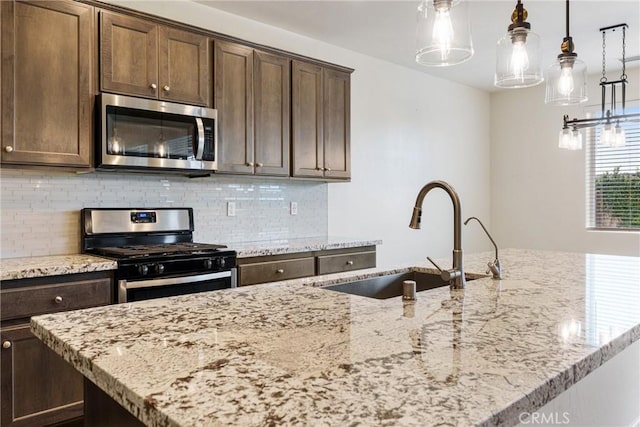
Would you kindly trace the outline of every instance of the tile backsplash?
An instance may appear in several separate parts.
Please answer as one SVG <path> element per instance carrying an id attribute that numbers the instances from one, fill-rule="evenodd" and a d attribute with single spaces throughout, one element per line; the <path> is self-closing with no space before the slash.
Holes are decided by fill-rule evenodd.
<path id="1" fill-rule="evenodd" d="M 269 240 L 283 240 L 300 237 L 326 236 L 328 227 L 327 198 L 327 183 L 244 177 L 224 177 L 190 178 L 175 176 L 109 172 L 84 174 L 61 173 L 24 170 L 2 169 L 0 173 L 1 185 L 0 225 L 1 235 L 0 258 L 80 253 L 80 209 L 87 207 L 192 207 L 194 211 L 195 231 L 193 240 L 209 243 L 226 243 Z M 235 202 L 235 216 L 227 216 L 227 202 Z M 297 202 L 297 215 L 290 215 L 290 202 Z"/>

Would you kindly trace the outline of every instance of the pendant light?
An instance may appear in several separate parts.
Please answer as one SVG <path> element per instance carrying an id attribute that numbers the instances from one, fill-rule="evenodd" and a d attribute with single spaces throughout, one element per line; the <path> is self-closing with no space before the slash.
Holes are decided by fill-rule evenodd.
<path id="1" fill-rule="evenodd" d="M 458 0 L 422 0 L 417 10 L 417 40 L 416 63 L 427 66 L 448 66 L 462 63 L 470 59 L 474 53 L 472 44 L 467 2 Z"/>
<path id="2" fill-rule="evenodd" d="M 508 26 L 508 32 L 499 40 L 497 45 L 496 68 L 494 82 L 495 86 L 503 88 L 520 88 L 534 86 L 544 81 L 540 58 L 540 38 L 535 32 L 531 31 L 531 25 L 526 21 L 528 14 L 521 1 L 518 0 L 515 8 L 511 16 L 512 23 Z"/>
<path id="3" fill-rule="evenodd" d="M 549 104 L 562 106 L 586 102 L 588 100 L 587 93 L 587 88 L 586 65 L 582 61 L 578 59 L 578 55 L 574 51 L 575 46 L 569 31 L 569 0 L 566 0 L 566 34 L 561 45 L 561 52 L 558 56 L 556 62 L 548 69 L 546 91 L 545 103 Z"/>
<path id="4" fill-rule="evenodd" d="M 582 136 L 579 129 L 602 126 L 598 144 L 609 147 L 621 147 L 625 145 L 625 132 L 621 124 L 627 121 L 640 120 L 640 113 L 625 113 L 627 76 L 626 71 L 626 35 L 627 23 L 600 28 L 602 35 L 602 76 L 600 80 L 601 92 L 601 110 L 600 117 L 580 119 L 571 119 L 565 114 L 563 118 L 563 127 L 559 135 L 559 148 L 570 149 L 582 149 Z M 608 31 L 614 32 L 621 29 L 622 35 L 622 72 L 618 80 L 609 81 L 606 74 L 606 35 Z M 617 92 L 618 88 L 621 93 L 621 114 L 618 114 Z M 609 109 L 606 108 L 607 89 L 609 89 L 610 101 Z M 578 86 L 574 74 L 574 89 Z"/>

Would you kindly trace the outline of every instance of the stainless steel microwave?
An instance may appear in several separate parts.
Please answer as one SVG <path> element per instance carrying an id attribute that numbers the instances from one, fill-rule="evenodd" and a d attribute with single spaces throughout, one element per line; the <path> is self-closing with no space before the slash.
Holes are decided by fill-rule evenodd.
<path id="1" fill-rule="evenodd" d="M 98 169 L 163 170 L 188 174 L 205 174 L 217 170 L 217 111 L 209 108 L 103 93 L 98 96 L 99 116 L 97 121 L 99 125 L 97 142 L 96 165 Z"/>

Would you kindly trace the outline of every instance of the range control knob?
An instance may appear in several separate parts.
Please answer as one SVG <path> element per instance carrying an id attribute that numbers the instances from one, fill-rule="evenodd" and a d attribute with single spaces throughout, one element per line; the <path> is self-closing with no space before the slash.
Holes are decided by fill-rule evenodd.
<path id="1" fill-rule="evenodd" d="M 226 261 L 224 257 L 221 257 L 217 259 L 217 266 L 220 268 L 224 268 L 226 264 Z"/>
<path id="2" fill-rule="evenodd" d="M 204 268 L 207 269 L 212 269 L 213 267 L 213 263 L 212 259 L 205 259 L 204 262 Z"/>
<path id="3" fill-rule="evenodd" d="M 143 276 L 147 275 L 149 270 L 148 266 L 144 264 L 140 264 L 137 269 L 139 274 Z"/>
<path id="4" fill-rule="evenodd" d="M 157 265 L 156 263 L 155 270 L 156 274 L 162 274 L 164 272 L 165 268 L 163 264 L 159 263 Z"/>

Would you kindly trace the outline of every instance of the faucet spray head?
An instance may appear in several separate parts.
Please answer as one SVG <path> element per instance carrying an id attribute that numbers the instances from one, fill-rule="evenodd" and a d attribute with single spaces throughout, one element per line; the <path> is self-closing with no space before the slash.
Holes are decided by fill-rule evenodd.
<path id="1" fill-rule="evenodd" d="M 413 229 L 420 229 L 420 224 L 422 209 L 419 207 L 414 207 L 409 227 Z"/>

